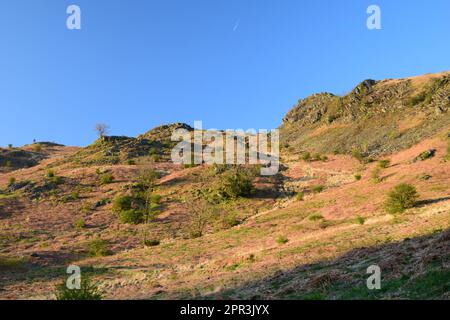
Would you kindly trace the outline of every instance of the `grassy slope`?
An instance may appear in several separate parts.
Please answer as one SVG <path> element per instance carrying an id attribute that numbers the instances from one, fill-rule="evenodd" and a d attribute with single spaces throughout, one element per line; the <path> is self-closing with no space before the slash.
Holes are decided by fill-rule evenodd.
<path id="1" fill-rule="evenodd" d="M 80 265 L 98 281 L 107 298 L 313 298 L 448 298 L 448 233 L 443 233 L 450 228 L 450 162 L 444 162 L 446 143 L 442 138 L 434 138 L 392 156 L 390 167 L 381 172 L 381 183 L 374 183 L 370 177 L 376 163 L 363 166 L 347 156 L 331 156 L 328 162 L 305 163 L 293 157 L 285 160 L 290 169 L 285 172 L 285 186 L 297 191 L 320 183 L 327 188 L 320 194 L 306 193 L 305 201 L 299 202 L 287 196 L 278 199 L 276 205 L 269 199 L 240 200 L 236 205 L 237 211 L 249 211 L 243 224 L 233 228 L 214 232 L 197 239 L 185 239 L 169 236 L 171 230 L 184 221 L 187 211 L 174 200 L 196 186 L 204 187 L 214 182 L 208 168 L 180 169 L 164 163 L 147 165 L 169 173 L 161 182 L 160 192 L 165 200 L 166 210 L 154 226 L 163 241 L 159 247 L 141 248 L 137 228 L 120 224 L 111 213 L 110 204 L 82 214 L 83 205 L 116 195 L 137 176 L 141 166 L 106 166 L 100 168 L 112 170 L 116 180 L 112 185 L 98 186 L 94 167 L 84 168 L 57 167 L 57 173 L 66 178 L 62 193 L 69 193 L 72 186 L 81 185 L 92 190 L 82 190 L 80 199 L 67 203 L 59 203 L 48 199 L 30 203 L 21 196 L 5 200 L 10 215 L 2 215 L 0 279 L 1 283 L 0 298 L 52 298 L 53 287 L 65 277 L 64 268 L 70 263 Z M 397 216 L 387 215 L 382 208 L 383 199 L 390 188 L 401 181 L 417 185 L 422 201 L 418 207 Z M 85 252 L 86 242 L 100 235 L 113 243 L 114 256 L 87 259 Z M 375 293 L 365 290 L 366 268 L 371 264 L 379 264 L 383 272 L 383 290 Z M 18 178 L 41 179 L 46 170 L 40 166 L 15 173 Z M 411 163 L 413 158 L 428 148 L 437 148 L 437 156 L 427 161 Z M 77 231 L 72 224 L 80 216 L 86 219 L 88 227 Z M 1 175 L 0 185 L 7 183 L 8 175 Z M 362 181 L 355 181 L 354 174 L 362 173 Z M 284 236 L 289 242 L 281 244 L 276 239 Z M 421 174 L 431 175 L 430 180 L 421 180 Z M 37 253 L 39 257 L 30 257 L 30 253 Z"/>

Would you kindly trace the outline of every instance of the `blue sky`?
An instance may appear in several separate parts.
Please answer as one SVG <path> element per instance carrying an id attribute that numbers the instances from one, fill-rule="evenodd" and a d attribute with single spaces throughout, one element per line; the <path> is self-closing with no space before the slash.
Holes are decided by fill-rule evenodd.
<path id="1" fill-rule="evenodd" d="M 415 1 L 399 0 L 345 0 L 340 1 L 322 0 L 309 1 L 293 0 L 79 0 L 3 0 L 0 5 L 0 104 L 2 119 L 0 130 L 0 145 L 31 143 L 33 139 L 40 141 L 54 141 L 69 145 L 88 145 L 96 138 L 93 128 L 98 121 L 110 124 L 112 134 L 135 136 L 163 123 L 203 121 L 205 128 L 274 128 L 279 126 L 284 115 L 299 99 L 316 92 L 328 91 L 337 94 L 346 93 L 365 78 L 384 79 L 450 70 L 450 0 Z M 82 12 L 82 30 L 67 30 L 66 25 L 66 7 L 72 4 L 80 5 Z M 366 25 L 366 9 L 371 4 L 380 5 L 382 12 L 382 30 L 367 30 Z"/>

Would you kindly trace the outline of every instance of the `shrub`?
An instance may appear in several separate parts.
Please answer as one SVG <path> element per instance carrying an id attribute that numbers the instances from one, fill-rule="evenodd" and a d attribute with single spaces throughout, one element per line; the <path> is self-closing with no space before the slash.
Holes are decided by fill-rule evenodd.
<path id="1" fill-rule="evenodd" d="M 13 186 L 16 182 L 16 178 L 14 177 L 9 177 L 8 182 L 8 187 L 9 187 Z"/>
<path id="2" fill-rule="evenodd" d="M 303 201 L 304 199 L 304 192 L 298 192 L 296 195 L 296 200 L 299 201 Z"/>
<path id="3" fill-rule="evenodd" d="M 398 213 L 403 213 L 406 209 L 414 207 L 416 203 L 419 196 L 417 192 L 415 187 L 411 185 L 403 183 L 396 186 L 388 193 L 387 199 L 385 203 L 385 208 L 388 212 L 393 214 Z"/>
<path id="4" fill-rule="evenodd" d="M 319 153 L 315 153 L 313 156 L 313 160 L 316 161 L 320 161 L 322 159 L 320 154 Z"/>
<path id="5" fill-rule="evenodd" d="M 133 209 L 129 209 L 131 210 L 121 211 L 119 215 L 121 223 L 132 224 L 139 224 L 143 222 L 144 222 L 144 216 L 142 212 L 142 211 L 137 210 Z"/>
<path id="6" fill-rule="evenodd" d="M 148 240 L 146 240 L 144 241 L 144 245 L 148 247 L 152 247 L 160 245 L 160 240 L 152 239 Z"/>
<path id="7" fill-rule="evenodd" d="M 222 181 L 221 192 L 223 196 L 234 199 L 240 197 L 246 197 L 250 196 L 254 189 L 251 178 L 242 170 L 235 170 L 225 175 Z"/>
<path id="8" fill-rule="evenodd" d="M 86 224 L 84 219 L 82 218 L 80 218 L 75 221 L 74 226 L 77 229 L 81 229 L 85 228 Z"/>
<path id="9" fill-rule="evenodd" d="M 52 184 L 58 185 L 62 183 L 63 183 L 63 178 L 59 176 L 57 176 L 55 172 L 53 170 L 49 169 L 48 171 L 47 169 L 46 175 L 47 181 Z"/>
<path id="10" fill-rule="evenodd" d="M 132 159 L 129 159 L 127 162 L 128 165 L 136 165 L 136 161 Z"/>
<path id="11" fill-rule="evenodd" d="M 410 98 L 409 102 L 408 100 L 408 105 L 410 106 L 414 106 L 419 104 L 423 102 L 426 104 L 430 103 L 432 99 L 433 91 L 429 89 L 427 90 L 425 90 L 418 94 Z"/>
<path id="12" fill-rule="evenodd" d="M 158 154 L 154 154 L 150 156 L 151 160 L 154 162 L 159 162 L 161 160 L 161 156 Z"/>
<path id="13" fill-rule="evenodd" d="M 380 183 L 382 180 L 380 176 L 381 170 L 381 168 L 380 167 L 376 167 L 372 172 L 371 175 L 372 181 L 375 183 Z"/>
<path id="14" fill-rule="evenodd" d="M 55 295 L 57 300 L 101 300 L 102 296 L 97 287 L 88 279 L 83 279 L 81 283 L 80 289 L 71 289 L 67 288 L 66 281 L 56 287 L 56 291 Z"/>
<path id="15" fill-rule="evenodd" d="M 314 214 L 308 217 L 310 218 L 307 218 L 311 221 L 318 221 L 324 219 L 324 217 L 320 214 Z"/>
<path id="16" fill-rule="evenodd" d="M 49 178 L 54 178 L 55 176 L 55 172 L 53 170 L 49 169 L 48 171 L 47 169 L 46 177 Z"/>
<path id="17" fill-rule="evenodd" d="M 362 179 L 362 178 L 361 174 L 357 174 L 353 177 L 356 178 L 354 179 L 358 181 Z"/>
<path id="18" fill-rule="evenodd" d="M 105 173 L 100 176 L 100 184 L 103 185 L 109 184 L 113 182 L 114 180 L 114 176 L 109 172 Z"/>
<path id="19" fill-rule="evenodd" d="M 129 196 L 123 195 L 119 195 L 114 198 L 113 202 L 112 211 L 116 213 L 121 213 L 119 212 L 130 210 L 132 205 L 132 198 Z"/>
<path id="20" fill-rule="evenodd" d="M 59 176 L 55 176 L 47 180 L 49 181 L 49 182 L 53 184 L 58 185 L 63 183 L 63 178 Z"/>
<path id="21" fill-rule="evenodd" d="M 162 198 L 162 196 L 157 194 L 152 194 L 150 198 L 150 202 L 153 204 L 161 204 Z"/>
<path id="22" fill-rule="evenodd" d="M 389 167 L 390 163 L 390 160 L 381 160 L 379 161 L 378 162 L 378 167 L 383 169 Z"/>
<path id="23" fill-rule="evenodd" d="M 302 158 L 301 156 L 302 160 L 307 161 L 307 162 L 311 160 L 311 154 L 309 152 L 305 152 L 302 156 Z"/>
<path id="24" fill-rule="evenodd" d="M 223 228 L 227 229 L 232 228 L 240 224 L 241 223 L 238 219 L 235 214 L 223 214 L 222 217 L 221 221 Z"/>
<path id="25" fill-rule="evenodd" d="M 111 255 L 111 250 L 109 249 L 109 245 L 108 241 L 98 238 L 93 240 L 88 243 L 88 251 L 90 256 L 93 257 L 98 257 Z"/>
<path id="26" fill-rule="evenodd" d="M 5 164 L 7 168 L 12 168 L 13 165 L 11 161 L 9 160 L 5 162 L 7 163 Z"/>
<path id="27" fill-rule="evenodd" d="M 86 214 L 90 212 L 93 208 L 93 205 L 91 203 L 87 202 L 85 203 L 83 203 L 80 209 L 81 212 Z"/>
<path id="28" fill-rule="evenodd" d="M 280 244 L 285 244 L 289 241 L 287 237 L 286 236 L 280 235 L 277 239 L 277 243 Z"/>
<path id="29" fill-rule="evenodd" d="M 426 151 L 421 153 L 416 159 L 417 160 L 424 161 L 429 159 L 435 156 L 436 150 L 428 150 Z"/>
<path id="30" fill-rule="evenodd" d="M 315 185 L 311 187 L 312 192 L 316 194 L 319 193 L 323 192 L 323 191 L 325 188 L 325 186 L 321 185 Z"/>
<path id="31" fill-rule="evenodd" d="M 334 122 L 338 117 L 337 115 L 328 115 L 327 118 L 327 123 L 330 124 Z"/>
<path id="32" fill-rule="evenodd" d="M 433 177 L 431 175 L 424 173 L 418 175 L 418 179 L 425 181 L 429 180 Z"/>
<path id="33" fill-rule="evenodd" d="M 326 162 L 329 160 L 328 156 L 324 155 L 321 157 L 321 161 Z"/>
<path id="34" fill-rule="evenodd" d="M 356 223 L 361 224 L 359 225 L 363 225 L 364 224 L 366 219 L 364 217 L 358 216 L 356 219 Z"/>
<path id="35" fill-rule="evenodd" d="M 211 220 L 213 220 L 216 213 L 217 208 L 211 205 L 210 203 L 203 199 L 187 203 L 189 214 L 187 228 L 187 232 L 190 238 L 198 238 L 202 236 Z"/>

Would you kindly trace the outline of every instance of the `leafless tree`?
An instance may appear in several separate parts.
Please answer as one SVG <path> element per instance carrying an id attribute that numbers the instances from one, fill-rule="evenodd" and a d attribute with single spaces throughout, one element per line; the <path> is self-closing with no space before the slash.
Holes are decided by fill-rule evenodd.
<path id="1" fill-rule="evenodd" d="M 217 209 L 207 201 L 204 199 L 197 199 L 197 200 L 186 202 L 189 214 L 189 217 L 187 226 L 188 236 L 192 238 L 197 238 L 202 236 L 206 230 L 208 226 L 212 221 L 217 213 Z"/>
<path id="2" fill-rule="evenodd" d="M 95 131 L 98 133 L 99 137 L 104 137 L 109 131 L 109 126 L 107 124 L 101 123 L 97 123 L 95 127 Z"/>

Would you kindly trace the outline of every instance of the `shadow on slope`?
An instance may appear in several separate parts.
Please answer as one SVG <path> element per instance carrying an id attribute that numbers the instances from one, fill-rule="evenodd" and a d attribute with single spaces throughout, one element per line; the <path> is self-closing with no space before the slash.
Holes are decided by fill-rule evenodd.
<path id="1" fill-rule="evenodd" d="M 246 283 L 239 287 L 222 291 L 206 297 L 216 299 L 305 299 L 311 300 L 328 299 L 450 299 L 450 229 L 433 234 L 374 247 L 355 249 L 335 260 L 300 266 L 291 270 L 278 272 L 272 276 L 255 282 Z M 367 279 L 372 274 L 367 274 L 367 268 L 372 265 L 378 265 L 381 269 L 381 290 L 368 290 L 366 283 Z"/>

